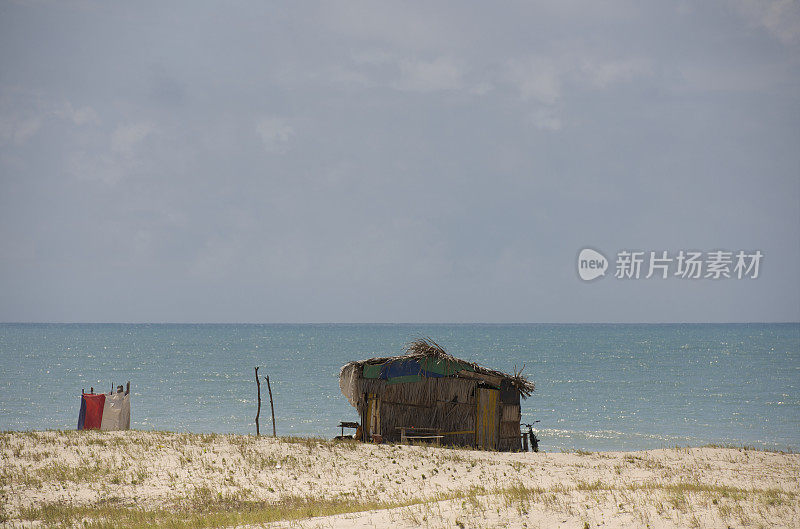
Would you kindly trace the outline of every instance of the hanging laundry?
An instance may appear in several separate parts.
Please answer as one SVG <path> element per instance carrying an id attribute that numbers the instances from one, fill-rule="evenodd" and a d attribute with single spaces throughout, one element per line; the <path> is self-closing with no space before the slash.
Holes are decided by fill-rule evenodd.
<path id="1" fill-rule="evenodd" d="M 82 393 L 81 404 L 77 429 L 81 430 L 86 429 L 100 429 L 106 397 L 106 394 L 90 394 Z"/>

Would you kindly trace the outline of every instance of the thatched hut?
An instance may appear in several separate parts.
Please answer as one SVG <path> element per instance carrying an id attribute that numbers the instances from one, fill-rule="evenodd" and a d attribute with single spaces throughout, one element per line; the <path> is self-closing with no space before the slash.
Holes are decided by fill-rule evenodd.
<path id="1" fill-rule="evenodd" d="M 358 411 L 362 423 L 361 440 L 368 441 L 378 436 L 385 441 L 400 441 L 402 436 L 441 440 L 443 444 L 509 451 L 521 449 L 520 424 L 521 415 L 520 398 L 527 398 L 534 389 L 534 384 L 518 373 L 511 375 L 453 357 L 432 340 L 421 339 L 409 344 L 404 355 L 389 357 L 382 357 L 348 363 L 340 370 L 340 389 Z"/>

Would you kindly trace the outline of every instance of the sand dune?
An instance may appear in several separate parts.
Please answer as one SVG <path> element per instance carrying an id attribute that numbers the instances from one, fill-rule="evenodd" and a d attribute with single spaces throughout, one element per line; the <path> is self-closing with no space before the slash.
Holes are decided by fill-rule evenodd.
<path id="1" fill-rule="evenodd" d="M 640 452 L 500 453 L 421 446 L 377 445 L 309 439 L 130 431 L 120 432 L 47 432 L 0 433 L 0 519 L 10 526 L 68 527 L 86 522 L 96 527 L 216 527 L 273 524 L 277 527 L 607 527 L 797 527 L 800 516 L 800 455 L 758 451 L 744 448 L 676 448 Z"/>

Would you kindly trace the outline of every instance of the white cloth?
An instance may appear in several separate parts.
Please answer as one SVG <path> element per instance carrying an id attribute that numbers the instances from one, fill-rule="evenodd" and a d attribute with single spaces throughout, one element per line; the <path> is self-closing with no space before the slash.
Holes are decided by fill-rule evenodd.
<path id="1" fill-rule="evenodd" d="M 340 371 L 339 383 L 342 394 L 348 399 L 352 406 L 357 407 L 358 397 L 358 382 L 356 365 L 353 363 L 349 363 L 342 367 Z"/>
<path id="2" fill-rule="evenodd" d="M 100 428 L 102 430 L 125 430 L 130 429 L 130 396 L 120 392 L 106 396 Z"/>

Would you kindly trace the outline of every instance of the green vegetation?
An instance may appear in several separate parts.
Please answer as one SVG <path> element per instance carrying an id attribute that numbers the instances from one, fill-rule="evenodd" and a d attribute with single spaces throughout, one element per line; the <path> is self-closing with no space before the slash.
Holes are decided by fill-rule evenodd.
<path id="1" fill-rule="evenodd" d="M 74 506 L 63 503 L 52 503 L 22 510 L 20 518 L 27 521 L 41 521 L 46 528 L 62 528 L 81 527 L 95 529 L 108 529 L 159 528 L 182 529 L 221 527 L 300 519 L 312 517 L 390 508 L 402 506 L 394 503 L 357 501 L 344 498 L 325 499 L 321 498 L 296 496 L 283 498 L 274 502 L 248 500 L 232 495 L 219 495 L 210 491 L 192 497 L 186 504 L 174 509 L 153 509 L 135 508 L 109 502 L 87 506 Z"/>

